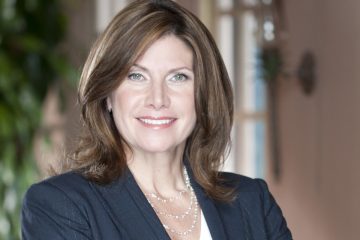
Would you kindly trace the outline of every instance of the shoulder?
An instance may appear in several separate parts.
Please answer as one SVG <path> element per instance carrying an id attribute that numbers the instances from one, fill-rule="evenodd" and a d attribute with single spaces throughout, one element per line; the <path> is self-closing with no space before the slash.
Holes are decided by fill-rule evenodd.
<path id="1" fill-rule="evenodd" d="M 103 193 L 106 192 L 115 191 L 119 194 L 122 190 L 125 177 L 120 177 L 115 181 L 111 183 L 102 185 L 96 183 L 88 179 L 79 173 L 73 171 L 54 176 L 41 181 L 32 185 L 27 191 L 23 200 L 23 209 L 27 209 L 29 206 L 40 205 L 48 207 L 51 210 L 56 210 L 58 211 L 64 208 L 68 209 L 73 207 L 73 211 L 79 211 L 86 214 L 86 212 L 93 211 L 101 204 L 100 200 Z"/>
<path id="2" fill-rule="evenodd" d="M 275 200 L 270 192 L 266 182 L 262 179 L 252 178 L 237 174 L 233 173 L 225 172 L 221 172 L 220 175 L 223 182 L 229 188 L 233 189 L 236 199 L 239 204 L 255 211 L 262 211 L 266 208 L 276 204 Z"/>
<path id="3" fill-rule="evenodd" d="M 63 198 L 65 197 L 72 198 L 76 195 L 81 195 L 82 192 L 86 191 L 89 187 L 89 181 L 79 174 L 71 172 L 66 173 L 51 177 L 32 185 L 28 190 L 25 195 L 24 201 L 31 200 L 40 200 L 43 198 L 48 199 L 58 198 L 60 194 Z"/>
<path id="4" fill-rule="evenodd" d="M 226 185 L 235 190 L 236 198 L 235 202 L 236 202 L 235 206 L 239 206 L 241 210 L 241 214 L 245 220 L 244 220 L 249 229 L 248 230 L 249 233 L 253 232 L 253 236 L 263 234 L 267 236 L 267 239 L 276 239 L 287 240 L 292 239 L 291 233 L 287 226 L 286 221 L 279 206 L 269 190 L 265 181 L 261 179 L 255 179 L 232 173 L 221 172 L 220 175 Z"/>
<path id="5" fill-rule="evenodd" d="M 75 173 L 68 173 L 49 178 L 31 186 L 26 193 L 23 201 L 21 217 L 22 233 L 24 239 L 64 239 L 68 236 L 73 236 L 77 239 L 87 239 L 90 235 L 88 216 L 86 208 L 87 194 L 83 194 L 89 189 L 89 183 L 81 176 Z"/>
<path id="6" fill-rule="evenodd" d="M 28 189 L 24 197 L 22 209 L 24 213 L 33 212 L 40 208 L 44 211 L 55 213 L 55 212 L 68 213 L 72 213 L 77 212 L 79 216 L 86 215 L 85 206 L 89 196 L 91 193 L 90 182 L 79 174 L 73 172 L 69 172 L 63 174 L 51 177 L 34 184 Z"/>
<path id="7" fill-rule="evenodd" d="M 256 179 L 237 174 L 228 172 L 220 172 L 220 176 L 224 183 L 228 186 L 235 189 L 238 192 L 249 192 L 260 193 L 265 191 L 269 191 L 267 185 L 265 181 L 261 179 Z"/>
<path id="8" fill-rule="evenodd" d="M 55 186 L 62 187 L 74 185 L 75 184 L 70 184 L 75 182 L 74 181 L 81 184 L 85 184 L 89 181 L 79 173 L 72 171 L 69 172 L 63 173 L 58 175 L 52 176 L 38 182 L 31 186 L 33 187 L 46 185 L 50 185 Z"/>

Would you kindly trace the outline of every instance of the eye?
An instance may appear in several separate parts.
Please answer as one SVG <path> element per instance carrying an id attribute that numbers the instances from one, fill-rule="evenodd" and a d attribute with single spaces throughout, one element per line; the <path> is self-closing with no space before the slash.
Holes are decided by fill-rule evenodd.
<path id="1" fill-rule="evenodd" d="M 184 74 L 180 73 L 178 73 L 174 75 L 171 79 L 171 81 L 178 82 L 182 82 L 188 79 L 188 76 Z"/>
<path id="2" fill-rule="evenodd" d="M 131 73 L 128 75 L 128 79 L 134 81 L 141 81 L 145 79 L 143 75 L 139 73 Z"/>

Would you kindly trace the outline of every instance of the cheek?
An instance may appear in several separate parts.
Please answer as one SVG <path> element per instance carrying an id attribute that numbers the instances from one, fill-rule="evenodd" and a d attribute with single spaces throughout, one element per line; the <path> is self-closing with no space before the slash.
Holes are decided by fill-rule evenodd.
<path id="1" fill-rule="evenodd" d="M 122 92 L 117 90 L 111 97 L 110 100 L 112 108 L 113 118 L 116 126 L 118 130 L 122 135 L 124 133 L 123 132 L 126 127 L 126 116 L 130 115 L 131 105 L 131 99 L 128 93 L 125 91 Z"/>
<path id="2" fill-rule="evenodd" d="M 135 99 L 134 98 L 134 94 L 129 91 L 121 91 L 121 89 L 118 89 L 113 96 L 112 101 L 112 105 L 116 113 L 117 112 L 119 114 L 126 114 L 129 109 L 131 109 L 131 106 L 135 103 L 133 103 Z"/>
<path id="3" fill-rule="evenodd" d="M 187 105 L 187 110 L 188 114 L 192 115 L 193 118 L 196 118 L 195 104 L 194 101 L 189 102 L 191 101 L 189 101 Z"/>
<path id="4" fill-rule="evenodd" d="M 190 91 L 186 94 L 182 96 L 180 104 L 184 107 L 183 108 L 184 113 L 188 116 L 189 119 L 195 122 L 196 121 L 196 117 L 195 102 L 194 95 L 192 91 Z"/>
<path id="5" fill-rule="evenodd" d="M 187 99 L 187 103 L 189 110 L 190 110 L 195 113 L 195 103 L 194 90 L 191 90 L 188 94 L 185 99 Z"/>

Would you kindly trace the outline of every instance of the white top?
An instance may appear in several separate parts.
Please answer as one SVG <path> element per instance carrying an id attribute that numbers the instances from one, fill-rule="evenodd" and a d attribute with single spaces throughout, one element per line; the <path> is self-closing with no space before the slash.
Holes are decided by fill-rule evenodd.
<path id="1" fill-rule="evenodd" d="M 201 225 L 200 240 L 212 240 L 212 238 L 205 218 L 202 211 L 201 212 Z"/>

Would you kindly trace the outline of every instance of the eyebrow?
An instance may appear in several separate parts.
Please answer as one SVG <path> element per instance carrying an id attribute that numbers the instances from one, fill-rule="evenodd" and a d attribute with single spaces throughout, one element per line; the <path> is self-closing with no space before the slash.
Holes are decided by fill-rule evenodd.
<path id="1" fill-rule="evenodd" d="M 171 69 L 167 72 L 169 73 L 178 71 L 183 70 L 184 70 L 184 69 L 188 71 L 193 72 L 193 69 L 191 68 L 189 68 L 185 66 L 184 67 L 180 67 Z M 150 72 L 147 68 L 136 63 L 130 68 L 136 67 L 139 68 L 144 71 L 149 72 Z"/>

